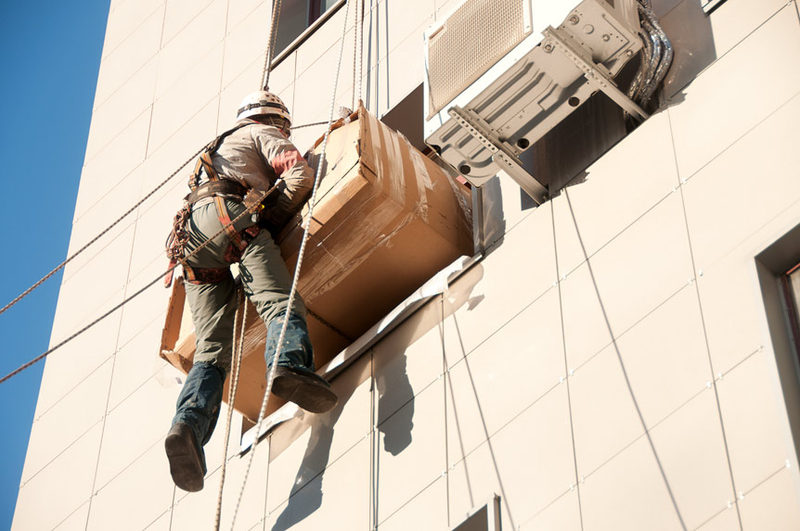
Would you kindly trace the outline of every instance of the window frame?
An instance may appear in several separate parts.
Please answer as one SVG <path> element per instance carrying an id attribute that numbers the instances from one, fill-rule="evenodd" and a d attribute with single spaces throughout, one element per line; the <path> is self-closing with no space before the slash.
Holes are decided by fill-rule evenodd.
<path id="1" fill-rule="evenodd" d="M 345 5 L 347 0 L 339 0 L 315 20 L 282 50 L 273 58 L 271 66 L 272 69 L 276 68 L 279 64 L 299 48 L 311 35 L 337 12 L 341 8 Z M 280 31 L 280 20 L 278 27 Z"/>
<path id="2" fill-rule="evenodd" d="M 707 14 L 709 14 L 727 0 L 702 0 L 701 4 L 702 10 Z"/>
<path id="3" fill-rule="evenodd" d="M 795 356 L 800 367 L 800 262 L 780 276 L 781 291 L 784 298 L 786 323 L 789 335 L 790 341 L 794 349 Z"/>
<path id="4" fill-rule="evenodd" d="M 499 531 L 502 529 L 501 524 L 501 515 L 500 498 L 495 492 L 489 501 L 482 505 L 477 506 L 471 510 L 463 521 L 451 527 L 450 531 L 490 531 Z"/>
<path id="5" fill-rule="evenodd" d="M 756 281 L 761 297 L 763 316 L 766 327 L 766 342 L 761 348 L 770 348 L 774 355 L 770 357 L 777 377 L 777 387 L 782 399 L 782 413 L 786 416 L 788 432 L 787 446 L 795 449 L 786 461 L 797 467 L 800 455 L 800 354 L 794 333 L 790 304 L 800 304 L 800 301 L 789 301 L 794 296 L 787 291 L 789 274 L 795 272 L 794 267 L 800 260 L 800 223 L 769 244 L 759 253 L 755 255 L 753 263 Z"/>

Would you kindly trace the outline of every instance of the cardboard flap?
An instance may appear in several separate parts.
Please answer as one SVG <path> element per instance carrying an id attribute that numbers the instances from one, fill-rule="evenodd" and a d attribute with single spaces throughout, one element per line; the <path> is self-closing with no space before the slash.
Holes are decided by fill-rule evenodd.
<path id="1" fill-rule="evenodd" d="M 169 356 L 173 354 L 181 332 L 181 323 L 183 316 L 185 296 L 185 290 L 183 276 L 178 276 L 173 280 L 172 289 L 168 303 L 167 315 L 162 332 L 159 353 L 160 357 L 168 361 L 172 362 Z"/>

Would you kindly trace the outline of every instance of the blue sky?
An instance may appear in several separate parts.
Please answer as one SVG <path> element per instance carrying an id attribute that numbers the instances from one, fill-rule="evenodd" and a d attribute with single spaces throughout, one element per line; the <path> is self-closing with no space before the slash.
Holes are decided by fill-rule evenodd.
<path id="1" fill-rule="evenodd" d="M 0 4 L 0 65 L 3 81 L 0 85 L 0 158 L 2 165 L 3 202 L 0 217 L 6 243 L 0 267 L 0 307 L 4 305 L 65 258 L 91 116 L 91 112 L 110 0 L 55 1 L 37 0 L 18 1 L 4 0 Z M 0 419 L 3 435 L 0 439 L 0 529 L 8 529 L 11 524 L 43 367 L 41 363 L 0 385 Z M 18 305 L 0 316 L 0 337 L 3 353 L 0 357 L 0 372 L 4 375 L 47 349 L 61 277 L 59 273 Z"/>

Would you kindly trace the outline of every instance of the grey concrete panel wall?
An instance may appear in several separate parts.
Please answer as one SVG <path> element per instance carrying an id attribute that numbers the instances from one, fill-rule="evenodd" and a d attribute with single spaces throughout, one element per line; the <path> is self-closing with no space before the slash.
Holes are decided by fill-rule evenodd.
<path id="1" fill-rule="evenodd" d="M 659 0 L 652 3 L 676 44 L 676 64 L 668 79 L 665 107 L 587 169 L 587 178 L 536 210 L 522 209 L 517 185 L 500 176 L 504 236 L 483 260 L 379 343 L 333 382 L 343 401 L 331 414 L 302 416 L 279 427 L 259 445 L 237 520 L 236 529 L 447 529 L 461 522 L 472 509 L 500 495 L 503 529 L 794 529 L 800 527 L 800 477 L 755 267 L 754 257 L 800 222 L 800 187 L 796 124 L 800 119 L 800 20 L 795 0 L 730 0 L 706 18 L 695 0 Z M 221 426 L 206 449 L 209 472 L 203 492 L 189 495 L 172 487 L 162 446 L 182 377 L 156 356 L 168 293 L 156 286 L 52 356 L 46 364 L 14 521 L 15 529 L 192 529 L 213 523 L 224 441 Z M 259 86 L 270 3 L 263 0 L 113 0 L 70 246 L 73 252 L 232 122 L 239 99 Z M 185 190 L 186 169 L 65 270 L 51 340 L 59 341 L 151 280 L 166 267 L 161 244 Z M 422 82 L 422 32 L 456 5 L 457 0 L 368 1 L 365 15 L 364 102 L 380 117 Z M 335 105 L 353 105 L 353 24 L 343 7 L 277 66 L 270 81 L 300 124 L 327 119 L 343 28 L 344 54 Z M 222 522 L 228 528 L 246 465 L 246 458 L 229 457 Z M 303 150 L 322 132 L 321 126 L 298 130 L 293 139 Z M 238 447 L 238 428 L 229 441 Z"/>

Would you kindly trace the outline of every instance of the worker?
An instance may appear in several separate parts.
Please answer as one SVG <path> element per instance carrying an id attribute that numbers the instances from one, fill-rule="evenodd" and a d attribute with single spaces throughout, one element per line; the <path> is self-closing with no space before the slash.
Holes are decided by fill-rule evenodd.
<path id="1" fill-rule="evenodd" d="M 265 354 L 268 367 L 272 365 L 285 315 L 289 314 L 285 340 L 278 356 L 272 392 L 310 412 L 324 412 L 336 406 L 337 398 L 326 381 L 315 373 L 312 349 L 307 330 L 304 304 L 298 296 L 288 309 L 291 276 L 271 235 L 299 212 L 312 189 L 314 177 L 312 170 L 288 138 L 291 124 L 289 112 L 279 97 L 267 91 L 258 91 L 247 96 L 239 107 L 235 126 L 212 141 L 201 155 L 189 184 L 191 191 L 176 219 L 168 245 L 168 256 L 183 265 L 187 299 L 191 310 L 196 337 L 195 360 L 177 400 L 177 410 L 164 444 L 172 477 L 177 487 L 192 492 L 202 490 L 206 468 L 203 447 L 210 439 L 219 415 L 224 380 L 230 368 L 235 311 L 238 305 L 237 288 L 229 265 L 238 262 L 240 286 L 263 320 L 267 330 Z M 183 258 L 247 210 L 245 196 L 261 196 L 277 185 L 258 208 L 258 216 L 248 213 L 194 255 Z"/>

